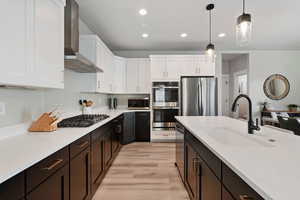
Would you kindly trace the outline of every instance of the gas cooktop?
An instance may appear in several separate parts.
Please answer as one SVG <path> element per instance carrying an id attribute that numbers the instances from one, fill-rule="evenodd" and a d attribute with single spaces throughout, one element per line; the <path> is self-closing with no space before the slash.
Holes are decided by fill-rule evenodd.
<path id="1" fill-rule="evenodd" d="M 62 128 L 65 127 L 88 127 L 96 123 L 106 119 L 110 116 L 109 115 L 101 114 L 95 114 L 91 115 L 80 115 L 69 118 L 67 118 L 58 123 L 58 127 Z"/>

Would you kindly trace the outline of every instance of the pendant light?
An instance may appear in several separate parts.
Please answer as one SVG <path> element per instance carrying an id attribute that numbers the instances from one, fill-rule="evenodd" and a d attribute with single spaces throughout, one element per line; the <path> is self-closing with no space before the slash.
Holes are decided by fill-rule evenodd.
<path id="1" fill-rule="evenodd" d="M 251 14 L 245 13 L 245 0 L 243 0 L 243 14 L 239 16 L 237 20 L 236 31 L 236 40 L 239 46 L 244 46 L 250 43 L 252 32 L 252 27 Z"/>
<path id="2" fill-rule="evenodd" d="M 206 48 L 206 53 L 209 58 L 210 61 L 214 62 L 215 56 L 215 47 L 213 43 L 212 45 L 212 29 L 211 16 L 211 12 L 214 8 L 214 4 L 208 4 L 206 8 L 209 12 L 209 43 Z"/>

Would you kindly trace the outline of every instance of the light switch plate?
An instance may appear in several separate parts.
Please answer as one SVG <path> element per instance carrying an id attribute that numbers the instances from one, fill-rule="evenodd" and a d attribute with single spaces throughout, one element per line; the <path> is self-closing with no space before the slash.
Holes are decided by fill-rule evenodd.
<path id="1" fill-rule="evenodd" d="M 1 102 L 0 103 L 0 116 L 2 116 L 6 114 L 6 112 L 5 103 Z"/>

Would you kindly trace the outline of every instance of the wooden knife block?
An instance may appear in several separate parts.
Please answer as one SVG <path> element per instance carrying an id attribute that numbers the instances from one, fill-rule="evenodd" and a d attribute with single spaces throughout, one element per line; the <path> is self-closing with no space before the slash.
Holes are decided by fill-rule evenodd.
<path id="1" fill-rule="evenodd" d="M 56 130 L 57 130 L 57 123 L 54 123 L 58 120 L 55 118 L 50 116 L 49 113 L 44 113 L 39 117 L 37 121 L 33 122 L 31 126 L 28 130 L 28 131 L 33 132 L 52 132 Z"/>

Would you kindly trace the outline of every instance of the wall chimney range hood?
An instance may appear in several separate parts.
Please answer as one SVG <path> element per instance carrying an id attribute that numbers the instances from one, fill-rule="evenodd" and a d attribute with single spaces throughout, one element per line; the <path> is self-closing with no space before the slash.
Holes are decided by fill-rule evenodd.
<path id="1" fill-rule="evenodd" d="M 65 49 L 64 47 L 65 55 L 65 68 L 81 73 L 90 73 L 103 72 L 103 70 L 99 68 L 101 67 L 94 65 L 96 64 L 92 62 L 79 53 L 79 7 L 76 1 L 74 0 L 69 0 L 65 1 L 67 2 L 65 9 Z"/>

